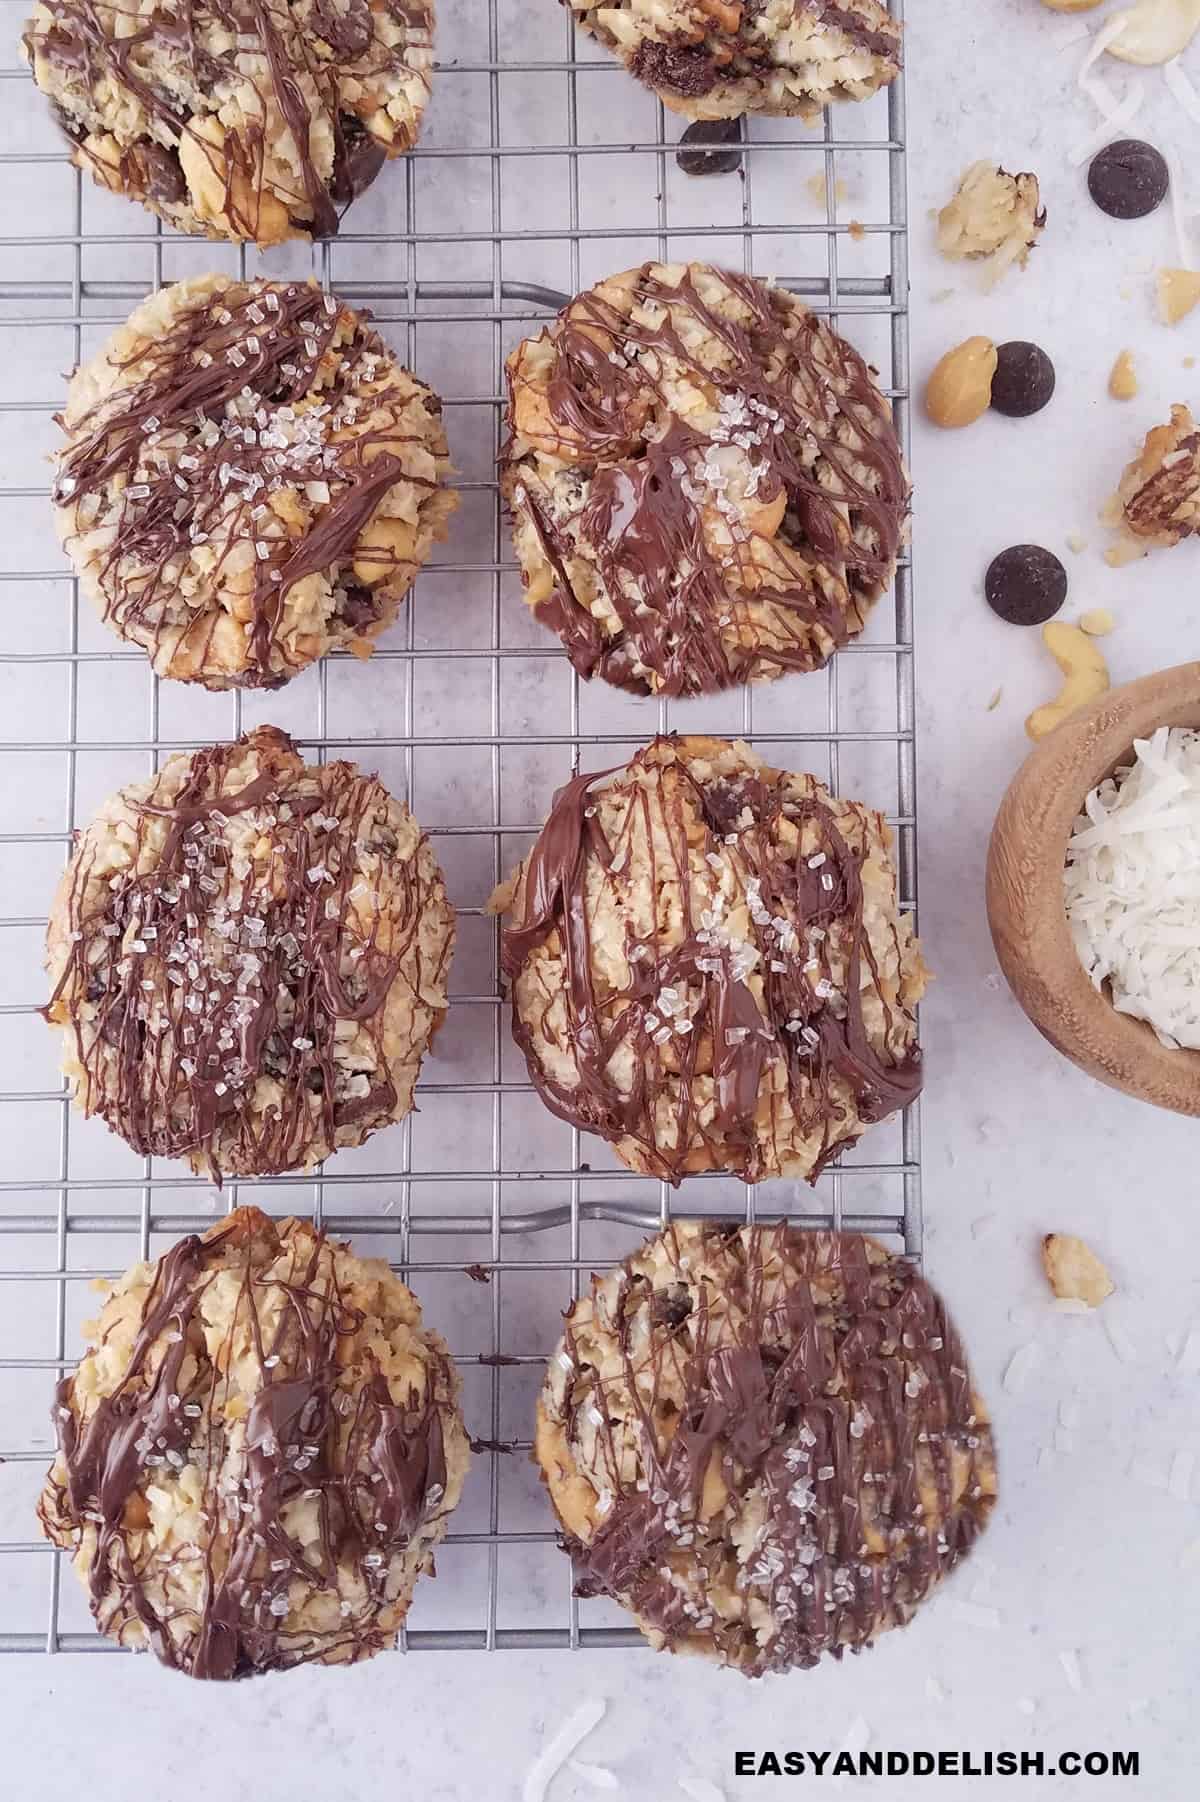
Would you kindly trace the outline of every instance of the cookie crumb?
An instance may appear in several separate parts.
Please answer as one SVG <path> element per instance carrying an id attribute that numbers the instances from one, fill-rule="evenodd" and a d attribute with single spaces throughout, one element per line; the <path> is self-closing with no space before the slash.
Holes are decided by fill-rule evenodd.
<path id="1" fill-rule="evenodd" d="M 1149 431 L 1140 452 L 1124 470 L 1115 504 L 1105 518 L 1122 533 L 1122 539 L 1106 553 L 1106 560 L 1116 568 L 1153 546 L 1168 548 L 1200 530 L 1200 431 L 1187 405 L 1174 404 L 1169 421 Z"/>
<path id="2" fill-rule="evenodd" d="M 1102 637 L 1112 633 L 1116 625 L 1116 620 L 1111 610 L 1103 607 L 1086 611 L 1080 618 L 1079 623 L 1081 630 L 1091 637 Z"/>
<path id="3" fill-rule="evenodd" d="M 938 213 L 937 243 L 942 254 L 952 261 L 989 259 L 988 283 L 993 286 L 1013 264 L 1023 269 L 1046 223 L 1046 210 L 1041 206 L 1039 179 L 1029 171 L 1014 175 L 985 159 L 972 164 L 963 174 L 953 197 Z"/>
<path id="4" fill-rule="evenodd" d="M 804 185 L 814 204 L 823 211 L 827 205 L 828 187 L 826 174 L 822 171 L 817 171 L 807 179 Z M 848 191 L 845 183 L 840 178 L 834 181 L 833 195 L 835 203 L 844 202 L 848 197 Z"/>
<path id="5" fill-rule="evenodd" d="M 1078 1236 L 1066 1234 L 1048 1234 L 1042 1240 L 1042 1260 L 1047 1278 L 1056 1297 L 1083 1301 L 1090 1307 L 1096 1307 L 1115 1291 L 1115 1285 L 1106 1267 L 1086 1243 Z"/>
<path id="6" fill-rule="evenodd" d="M 1066 539 L 1067 546 L 1074 554 L 1082 554 L 1088 547 L 1088 540 L 1081 534 L 1077 532 L 1071 532 Z"/>

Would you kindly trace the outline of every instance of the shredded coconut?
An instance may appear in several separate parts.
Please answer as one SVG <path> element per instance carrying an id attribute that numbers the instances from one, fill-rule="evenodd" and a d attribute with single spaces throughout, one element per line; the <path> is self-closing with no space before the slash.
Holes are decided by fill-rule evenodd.
<path id="1" fill-rule="evenodd" d="M 1163 727 L 1149 740 L 1135 741 L 1134 760 L 1090 793 L 1068 847 L 1065 877 L 1067 915 L 1081 961 L 1096 989 L 1106 989 L 1116 1010 L 1149 1022 L 1164 1046 L 1200 1049 L 1200 732 Z"/>
<path id="2" fill-rule="evenodd" d="M 522 1802 L 543 1802 L 554 1778 L 568 1761 L 577 1748 L 598 1726 L 606 1710 L 605 1700 L 597 1698 L 585 1702 L 577 1708 L 548 1742 L 528 1772 L 522 1788 Z"/>

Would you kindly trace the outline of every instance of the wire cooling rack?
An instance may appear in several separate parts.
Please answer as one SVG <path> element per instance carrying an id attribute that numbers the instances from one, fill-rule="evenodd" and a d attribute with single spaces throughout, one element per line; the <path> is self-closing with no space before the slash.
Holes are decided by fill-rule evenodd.
<path id="1" fill-rule="evenodd" d="M 897 834 L 903 905 L 915 906 L 914 708 L 911 573 L 906 559 L 864 638 L 823 673 L 697 703 L 650 702 L 583 683 L 522 606 L 494 478 L 506 353 L 591 281 L 646 259 L 704 258 L 776 277 L 837 323 L 879 369 L 907 442 L 907 269 L 903 86 L 808 129 L 788 120 L 749 123 L 737 174 L 687 179 L 673 152 L 682 128 L 546 0 L 439 0 L 439 65 L 422 145 L 357 203 L 337 241 L 257 255 L 175 237 L 71 171 L 43 101 L 4 50 L 0 152 L 0 583 L 0 1144 L 0 1651 L 103 1651 L 72 1576 L 37 1538 L 33 1507 L 51 1449 L 51 1386 L 78 1353 L 81 1323 L 97 1304 L 88 1288 L 249 1198 L 274 1213 L 305 1212 L 408 1276 L 461 1363 L 468 1427 L 482 1444 L 433 1583 L 420 1586 L 405 1639 L 408 1648 L 566 1647 L 640 1643 L 608 1603 L 576 1600 L 528 1452 L 534 1397 L 564 1309 L 590 1270 L 609 1266 L 674 1212 L 771 1217 L 877 1232 L 912 1257 L 921 1252 L 917 1110 L 879 1127 L 815 1188 L 691 1178 L 679 1191 L 623 1171 L 605 1147 L 552 1119 L 529 1088 L 497 991 L 496 928 L 482 910 L 490 889 L 530 844 L 556 787 L 574 770 L 615 762 L 659 729 L 744 735 L 776 763 L 807 768 L 886 811 Z M 175 751 L 235 735 L 265 719 L 287 728 L 312 757 L 349 756 L 378 771 L 433 835 L 461 918 L 450 1014 L 419 1089 L 416 1115 L 309 1176 L 214 1190 L 172 1165 L 137 1158 L 99 1124 L 72 1116 L 55 1066 L 56 1048 L 37 1015 L 45 911 L 71 838 L 107 793 Z M 370 664 L 332 657 L 276 695 L 215 696 L 159 680 L 81 606 L 50 529 L 46 463 L 65 372 L 94 351 L 151 286 L 216 267 L 317 276 L 374 315 L 409 365 L 442 392 L 463 501 L 449 540 Z M 25 0 L 0 0 L 7 44 L 16 46 Z"/>

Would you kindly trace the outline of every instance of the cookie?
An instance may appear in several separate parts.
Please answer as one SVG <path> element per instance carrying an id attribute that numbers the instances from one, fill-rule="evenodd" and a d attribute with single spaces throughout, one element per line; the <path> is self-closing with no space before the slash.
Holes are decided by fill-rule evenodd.
<path id="1" fill-rule="evenodd" d="M 656 739 L 619 770 L 578 776 L 559 791 L 540 837 L 514 876 L 493 898 L 493 910 L 507 914 L 500 955 L 512 998 L 514 1036 L 542 1098 L 558 1117 L 607 1139 L 629 1168 L 677 1183 L 694 1171 L 723 1171 L 753 1182 L 780 1176 L 812 1179 L 870 1125 L 914 1099 L 922 1084 L 914 1011 L 927 975 L 908 918 L 899 913 L 888 829 L 880 815 L 858 803 L 835 800 L 814 776 L 771 770 L 746 745 L 710 738 Z"/>
<path id="2" fill-rule="evenodd" d="M 156 776 L 121 789 L 82 834 L 60 884 L 47 931 L 48 1022 L 64 1031 L 63 1072 L 79 1108 L 100 1117 L 141 1155 L 181 1159 L 215 1180 L 311 1168 L 339 1146 L 354 1146 L 410 1111 L 422 1059 L 445 1012 L 455 919 L 429 842 L 405 807 L 348 762 L 307 767 L 285 734 L 263 726 L 234 743 L 171 758 Z"/>
<path id="3" fill-rule="evenodd" d="M 413 146 L 427 99 L 433 62 L 433 0 L 371 6 L 367 0 L 266 0 L 234 13 L 210 0 L 135 0 L 123 7 L 110 0 L 37 0 L 22 37 L 24 55 L 73 148 L 71 161 L 108 191 L 133 198 L 181 232 L 268 246 L 290 238 L 328 237 L 338 233 L 338 211 L 369 186 L 385 162 Z"/>
<path id="4" fill-rule="evenodd" d="M 343 646 L 364 657 L 387 626 L 458 502 L 445 483 L 450 467 L 439 399 L 399 364 L 365 319 L 311 283 L 242 282 L 212 274 L 168 287 L 150 297 L 69 384 L 54 492 L 57 533 L 89 597 L 118 634 L 146 649 L 158 674 L 213 687 L 278 687 L 327 651 Z"/>
<path id="5" fill-rule="evenodd" d="M 691 119 L 734 117 L 750 112 L 794 116 L 813 122 L 834 101 L 866 99 L 893 81 L 900 72 L 902 29 L 879 0 L 663 0 L 652 6 L 641 0 L 565 0 L 582 28 L 617 55 L 632 74 L 658 96 L 668 108 Z"/>
<path id="6" fill-rule="evenodd" d="M 1172 405 L 1170 421 L 1148 432 L 1143 447 L 1126 468 L 1119 487 L 1114 521 L 1133 541 L 1132 549 L 1140 555 L 1152 547 L 1172 547 L 1188 536 L 1200 533 L 1200 430 L 1187 405 Z"/>
<path id="7" fill-rule="evenodd" d="M 234 1679 L 309 1663 L 348 1665 L 393 1645 L 420 1573 L 433 1571 L 433 1552 L 459 1499 L 470 1460 L 454 1363 L 439 1335 L 424 1329 L 417 1300 L 382 1260 L 364 1260 L 299 1219 L 274 1222 L 256 1208 L 241 1208 L 200 1237 L 186 1237 L 157 1261 L 137 1264 L 110 1289 L 85 1356 L 58 1387 L 55 1411 L 58 1451 L 38 1503 L 46 1537 L 70 1554 L 100 1631 L 126 1649 L 152 1650 L 164 1664 L 201 1679 Z"/>
<path id="8" fill-rule="evenodd" d="M 989 1517 L 996 1494 L 995 1459 L 987 1412 L 972 1388 L 963 1349 L 938 1297 L 911 1265 L 861 1236 L 691 1221 L 672 1224 L 572 1306 L 539 1399 L 535 1452 L 576 1567 L 579 1594 L 611 1596 L 631 1611 L 652 1647 L 701 1655 L 750 1676 L 815 1666 L 823 1654 L 863 1649 L 888 1628 L 902 1625 L 967 1553 Z"/>
<path id="9" fill-rule="evenodd" d="M 888 404 L 859 353 L 793 295 L 750 277 L 700 265 L 645 264 L 578 296 L 545 331 L 521 344 L 508 360 L 509 434 L 502 460 L 502 489 L 511 509 L 527 604 L 562 640 L 576 669 L 637 693 L 689 695 L 816 668 L 863 629 L 872 605 L 889 586 L 905 534 L 910 490 Z"/>

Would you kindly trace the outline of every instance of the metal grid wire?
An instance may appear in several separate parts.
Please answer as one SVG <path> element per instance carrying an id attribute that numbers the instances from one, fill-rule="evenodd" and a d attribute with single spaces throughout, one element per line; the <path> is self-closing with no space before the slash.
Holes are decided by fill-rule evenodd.
<path id="1" fill-rule="evenodd" d="M 244 272 L 254 255 L 178 239 L 71 172 L 23 68 L 3 68 L 0 332 L 7 392 L 0 406 L 0 574 L 6 606 L 0 641 L 0 1115 L 5 1156 L 0 1203 L 0 1651 L 103 1651 L 72 1580 L 60 1585 L 60 1556 L 36 1539 L 32 1508 L 51 1447 L 49 1389 L 73 1360 L 91 1278 L 113 1275 L 246 1199 L 277 1213 L 305 1212 L 409 1278 L 461 1365 L 468 1428 L 484 1442 L 433 1583 L 421 1586 L 404 1642 L 409 1648 L 569 1647 L 641 1643 L 609 1604 L 577 1601 L 527 1456 L 533 1397 L 562 1312 L 590 1270 L 607 1266 L 674 1213 L 715 1213 L 875 1231 L 915 1258 L 921 1247 L 917 1109 L 875 1132 L 815 1189 L 696 1177 L 677 1190 L 623 1171 L 604 1146 L 548 1119 L 511 1048 L 496 979 L 496 928 L 482 911 L 487 892 L 532 841 L 552 790 L 576 770 L 615 760 L 657 730 L 709 730 L 747 737 L 776 763 L 807 768 L 885 808 L 897 836 L 903 906 L 915 907 L 914 705 L 911 571 L 906 557 L 866 636 L 825 672 L 686 706 L 593 692 L 524 614 L 494 478 L 506 352 L 598 276 L 646 258 L 706 257 L 778 278 L 855 339 L 878 367 L 908 443 L 906 180 L 903 84 L 810 130 L 784 120 L 745 126 L 739 175 L 687 182 L 674 165 L 680 126 L 542 0 L 442 0 L 435 100 L 421 147 L 360 200 L 337 241 L 271 253 L 267 274 L 315 274 L 373 315 L 412 368 L 442 390 L 464 503 L 449 540 L 369 666 L 331 657 L 279 696 L 195 696 L 159 679 L 90 616 L 49 535 L 45 464 L 64 370 L 92 352 L 150 286 L 213 266 Z M 72 836 L 106 793 L 178 750 L 237 733 L 266 717 L 288 727 L 310 757 L 353 756 L 406 796 L 439 850 L 461 918 L 450 1018 L 420 1085 L 418 1115 L 309 1176 L 230 1184 L 220 1196 L 177 1166 L 141 1160 L 69 1109 L 36 1008 L 45 909 Z M 851 176 L 863 220 L 844 219 L 842 171 Z M 23 0 L 0 0 L 14 43 Z"/>

